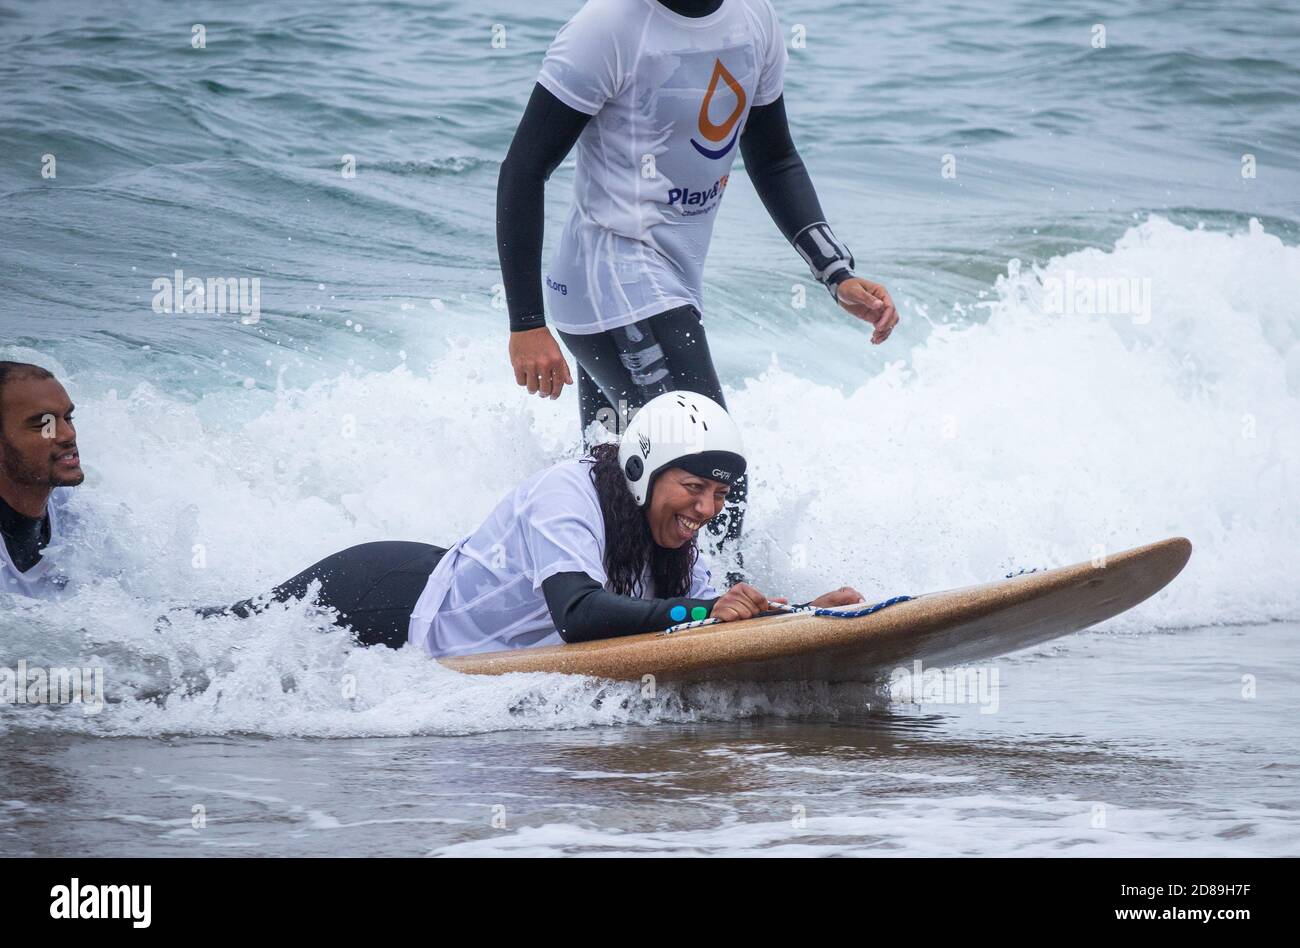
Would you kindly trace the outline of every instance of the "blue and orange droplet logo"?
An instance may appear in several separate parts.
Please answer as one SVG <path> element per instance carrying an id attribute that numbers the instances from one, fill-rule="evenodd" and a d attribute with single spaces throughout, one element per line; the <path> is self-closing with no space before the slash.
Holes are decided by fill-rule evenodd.
<path id="1" fill-rule="evenodd" d="M 691 142 L 698 152 L 711 159 L 723 158 L 732 148 L 739 133 L 737 125 L 744 112 L 747 100 L 744 89 L 718 59 L 715 64 L 708 87 L 700 106 L 698 126 L 701 137 L 715 146 L 725 141 L 721 148 L 711 148 L 692 137 Z M 721 123 L 714 123 L 709 115 L 710 106 L 721 80 L 736 96 L 736 103 L 730 115 Z"/>

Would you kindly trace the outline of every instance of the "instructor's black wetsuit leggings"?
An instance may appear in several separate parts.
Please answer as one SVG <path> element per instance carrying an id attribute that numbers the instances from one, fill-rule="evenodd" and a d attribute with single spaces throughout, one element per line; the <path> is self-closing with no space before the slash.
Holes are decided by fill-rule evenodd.
<path id="1" fill-rule="evenodd" d="M 578 391 L 584 440 L 592 420 L 599 420 L 610 433 L 621 434 L 630 415 L 655 396 L 678 389 L 703 394 L 727 408 L 698 309 L 691 305 L 684 305 L 619 328 L 592 334 L 558 333 L 578 362 Z M 707 525 L 716 553 L 734 550 L 741 534 L 747 490 L 747 476 L 743 476 L 732 486 L 722 513 Z M 742 578 L 728 564 L 728 581 Z M 735 567 L 743 566 L 736 551 Z"/>
<path id="2" fill-rule="evenodd" d="M 322 583 L 318 602 L 337 611 L 339 624 L 350 626 L 357 641 L 363 645 L 381 644 L 398 649 L 407 642 L 410 615 L 424 589 L 430 574 L 446 551 L 440 547 L 409 541 L 378 541 L 357 545 L 329 556 L 271 590 L 270 598 L 277 601 L 302 598 L 313 580 Z M 257 600 L 249 599 L 228 608 L 237 615 L 247 617 L 257 611 Z M 226 611 L 224 607 L 201 609 L 200 614 L 211 615 Z"/>

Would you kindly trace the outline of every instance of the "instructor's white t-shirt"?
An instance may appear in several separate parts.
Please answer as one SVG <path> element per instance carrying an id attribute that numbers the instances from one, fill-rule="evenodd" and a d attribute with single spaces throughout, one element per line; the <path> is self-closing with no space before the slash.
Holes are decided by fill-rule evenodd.
<path id="1" fill-rule="evenodd" d="M 537 81 L 564 103 L 593 117 L 579 137 L 573 204 L 546 278 L 545 303 L 555 328 L 575 334 L 610 330 L 689 302 L 702 311 L 702 270 L 714 223 L 750 108 L 771 103 L 781 95 L 788 51 L 771 0 L 724 0 L 716 12 L 698 19 L 675 14 L 656 0 L 589 0 L 559 32 L 549 48 Z"/>
<path id="2" fill-rule="evenodd" d="M 564 644 L 550 617 L 541 584 L 559 572 L 582 572 L 609 588 L 603 562 L 605 543 L 604 518 L 590 472 L 591 461 L 585 459 L 562 461 L 529 477 L 500 502 L 481 526 L 451 547 L 432 572 L 410 619 L 408 641 L 437 657 L 531 646 Z M 721 595 L 711 584 L 711 574 L 701 556 L 696 558 L 688 598 L 711 599 Z M 656 597 L 648 571 L 643 577 L 643 599 Z"/>
<path id="3" fill-rule="evenodd" d="M 61 593 L 67 584 L 67 577 L 56 563 L 50 552 L 57 546 L 65 531 L 66 507 L 66 489 L 57 488 L 51 493 L 47 506 L 47 513 L 50 523 L 50 542 L 42 552 L 42 558 L 25 572 L 20 572 L 13 563 L 4 541 L 0 537 L 0 593 L 9 593 L 32 598 L 51 598 Z"/>

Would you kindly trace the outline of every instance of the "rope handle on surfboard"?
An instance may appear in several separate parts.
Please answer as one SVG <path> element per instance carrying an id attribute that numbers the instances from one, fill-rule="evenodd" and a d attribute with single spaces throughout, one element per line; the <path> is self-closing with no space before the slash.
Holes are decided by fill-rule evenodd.
<path id="1" fill-rule="evenodd" d="M 846 619 L 863 617 L 877 612 L 895 604 L 911 600 L 911 596 L 901 595 L 856 610 L 846 611 L 808 605 L 796 606 L 774 602 L 769 602 L 773 609 L 760 613 L 758 617 L 770 616 L 780 614 L 802 614 Z M 669 627 L 658 634 L 665 635 L 684 630 L 720 623 L 721 619 L 711 617 L 704 619 L 683 623 Z"/>
<path id="2" fill-rule="evenodd" d="M 867 616 L 888 607 L 915 598 L 907 595 L 900 595 L 851 612 L 811 606 L 793 606 L 786 604 L 770 602 L 771 609 L 760 613 L 755 618 L 767 617 L 780 614 L 807 614 L 837 618 L 857 618 Z M 665 635 L 684 630 L 720 623 L 722 619 L 710 618 L 682 623 L 663 629 L 658 635 Z M 1005 574 L 1008 579 L 1044 571 L 1046 567 L 1035 567 L 1028 569 L 1022 568 L 1018 572 Z"/>

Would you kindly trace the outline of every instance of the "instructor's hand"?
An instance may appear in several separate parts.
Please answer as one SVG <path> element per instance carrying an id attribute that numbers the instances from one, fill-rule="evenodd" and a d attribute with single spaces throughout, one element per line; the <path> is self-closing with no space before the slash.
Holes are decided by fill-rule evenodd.
<path id="1" fill-rule="evenodd" d="M 573 384 L 573 380 L 566 362 L 557 343 L 547 328 L 543 326 L 536 329 L 510 333 L 509 353 L 517 384 L 527 387 L 529 394 L 537 394 L 554 399 L 559 397 L 565 384 Z"/>
<path id="2" fill-rule="evenodd" d="M 741 582 L 736 584 L 726 591 L 722 597 L 717 600 L 712 608 L 710 616 L 723 622 L 736 621 L 751 618 L 768 609 L 769 599 L 756 588 L 746 583 Z M 786 602 L 784 598 L 772 601 Z"/>
<path id="3" fill-rule="evenodd" d="M 899 319 L 896 309 L 887 291 L 882 285 L 857 277 L 850 277 L 841 281 L 836 288 L 838 302 L 847 312 L 875 326 L 871 342 L 879 345 L 888 338 Z"/>

